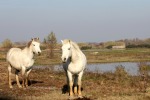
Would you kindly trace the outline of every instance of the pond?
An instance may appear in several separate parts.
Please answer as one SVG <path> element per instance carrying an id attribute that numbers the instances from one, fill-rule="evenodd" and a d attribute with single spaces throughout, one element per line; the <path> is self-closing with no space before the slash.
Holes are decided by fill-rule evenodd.
<path id="1" fill-rule="evenodd" d="M 141 63 L 137 62 L 118 62 L 116 63 L 99 63 L 91 64 L 87 64 L 86 69 L 87 72 L 99 73 L 108 72 L 113 72 L 117 69 L 115 68 L 119 66 L 125 67 L 124 68 L 126 71 L 127 72 L 131 75 L 138 75 L 139 73 L 139 69 L 138 65 Z M 47 66 L 35 66 L 32 68 L 37 69 L 47 69 L 55 71 L 64 71 L 62 65 L 51 65 Z M 149 64 L 150 64 L 150 62 L 145 62 Z"/>

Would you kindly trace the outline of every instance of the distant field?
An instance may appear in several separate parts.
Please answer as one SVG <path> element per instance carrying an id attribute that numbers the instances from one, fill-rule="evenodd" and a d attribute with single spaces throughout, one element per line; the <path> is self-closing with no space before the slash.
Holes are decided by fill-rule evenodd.
<path id="1" fill-rule="evenodd" d="M 144 48 L 137 48 L 135 49 L 131 49 L 119 50 L 103 49 L 95 49 L 83 50 L 83 51 L 87 58 L 88 63 L 101 63 L 118 62 L 137 62 L 150 61 L 150 49 Z M 47 57 L 48 52 L 47 50 L 43 50 L 41 56 L 36 56 L 35 63 L 37 65 L 42 65 L 57 64 L 61 64 L 61 52 L 60 50 L 54 51 L 54 57 L 50 59 L 50 58 Z M 0 60 L 6 61 L 5 60 L 6 52 L 9 50 L 0 50 Z"/>
<path id="2" fill-rule="evenodd" d="M 91 63 L 97 63 L 106 62 L 104 63 L 111 62 L 130 62 L 145 61 L 150 61 L 150 49 L 142 48 L 137 49 L 136 47 L 136 49 L 132 49 L 118 50 L 103 49 L 101 50 L 102 49 L 97 50 L 93 50 L 85 51 L 85 53 L 87 56 L 88 62 Z"/>
<path id="3" fill-rule="evenodd" d="M 150 49 L 141 48 L 139 49 L 132 49 L 118 50 L 102 49 L 95 50 L 97 49 L 89 50 L 83 50 L 83 51 L 87 58 L 88 63 L 100 63 L 117 62 L 137 62 L 150 61 Z M 43 65 L 44 64 L 60 64 L 61 62 L 61 51 L 55 51 L 54 54 L 55 55 L 53 59 L 50 59 L 46 57 L 47 55 L 47 51 L 43 51 L 41 56 L 37 56 L 36 63 L 37 64 Z"/>

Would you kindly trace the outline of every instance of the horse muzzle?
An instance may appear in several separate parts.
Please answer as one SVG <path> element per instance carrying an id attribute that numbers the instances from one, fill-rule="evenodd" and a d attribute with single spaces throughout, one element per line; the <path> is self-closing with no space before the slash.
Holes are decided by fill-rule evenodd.
<path id="1" fill-rule="evenodd" d="M 38 52 L 39 57 L 41 54 L 41 52 Z"/>
<path id="2" fill-rule="evenodd" d="M 65 63 L 67 62 L 67 59 L 66 58 L 62 58 L 62 62 Z"/>

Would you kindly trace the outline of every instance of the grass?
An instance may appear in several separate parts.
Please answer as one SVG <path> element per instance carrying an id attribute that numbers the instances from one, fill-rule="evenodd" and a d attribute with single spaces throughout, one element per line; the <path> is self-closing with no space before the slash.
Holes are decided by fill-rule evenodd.
<path id="1" fill-rule="evenodd" d="M 99 50 L 95 51 L 85 51 L 85 53 L 87 56 L 88 62 L 91 63 L 101 63 L 116 62 L 134 62 L 149 61 L 150 59 L 150 49 L 128 49 L 124 50 L 101 50 L 97 51 Z M 98 52 L 97 54 L 93 54 L 93 52 Z"/>
<path id="2" fill-rule="evenodd" d="M 134 49 L 130 49 L 120 50 L 102 49 L 85 50 L 83 50 L 83 51 L 87 58 L 88 63 L 101 63 L 118 62 L 137 62 L 150 61 L 150 49 L 144 48 L 138 48 Z M 48 65 L 59 64 L 63 63 L 61 61 L 61 51 L 54 51 L 54 57 L 50 59 L 50 58 L 47 57 L 47 50 L 42 50 L 42 55 L 40 56 L 36 56 L 35 59 L 35 65 Z M 4 51 L 0 51 L 0 59 L 5 61 L 6 54 L 8 50 L 2 50 Z M 93 52 L 97 52 L 96 54 Z"/>
<path id="3" fill-rule="evenodd" d="M 83 76 L 82 84 L 82 91 L 84 98 L 83 100 L 137 100 L 149 100 L 150 98 L 150 76 L 144 71 L 149 69 L 148 64 L 144 63 L 139 63 L 139 68 L 141 68 L 141 74 L 138 76 L 132 76 L 128 74 L 122 66 L 117 67 L 115 72 L 95 73 L 85 72 Z M 13 89 L 9 89 L 8 84 L 7 68 L 7 64 L 5 60 L 6 51 L 5 50 L 0 52 L 0 77 L 0 90 L 0 99 L 27 100 L 45 100 L 49 99 L 54 100 L 64 100 L 68 99 L 68 93 L 64 94 L 61 93 L 66 89 L 65 84 L 66 86 L 66 77 L 64 72 L 55 72 L 50 70 L 44 69 L 33 69 L 30 75 L 30 80 L 31 80 L 29 88 L 25 89 L 18 89 L 18 88 L 15 81 L 15 76 L 13 75 L 13 83 L 14 88 Z M 87 57 L 88 63 L 110 62 L 131 61 L 150 61 L 150 49 L 146 49 L 142 48 L 144 49 L 137 49 L 115 50 L 98 50 L 88 51 L 90 50 L 84 51 L 84 52 Z M 61 52 L 59 51 L 55 52 L 55 57 L 52 59 L 47 58 L 46 51 L 43 51 L 41 56 L 36 56 L 35 59 L 35 64 L 38 65 L 61 64 Z M 99 52 L 96 54 L 92 53 L 94 52 Z"/>
<path id="4" fill-rule="evenodd" d="M 132 76 L 127 73 L 122 66 L 118 66 L 115 72 L 114 73 L 110 72 L 100 73 L 95 73 L 85 72 L 82 81 L 82 91 L 84 98 L 83 100 L 108 100 L 106 99 L 113 100 L 148 100 L 150 97 L 149 92 L 150 83 L 149 76 L 143 77 L 142 75 L 136 76 Z M 29 88 L 25 89 L 18 89 L 18 88 L 15 81 L 15 76 L 13 76 L 13 83 L 14 88 L 13 89 L 9 89 L 8 85 L 7 76 L 7 72 L 6 63 L 3 63 L 3 67 L 1 64 L 0 67 L 0 76 L 4 76 L 0 78 L 0 98 L 4 98 L 20 100 L 41 100 L 39 99 L 46 100 L 48 99 L 53 100 L 67 100 L 68 98 L 68 91 L 66 94 L 62 94 L 65 89 L 66 81 L 65 73 L 63 72 L 55 72 L 50 70 L 44 69 L 33 69 L 30 75 L 30 84 Z"/>
<path id="5" fill-rule="evenodd" d="M 149 76 L 145 76 L 141 75 L 137 76 L 132 76 L 128 74 L 122 66 L 118 66 L 115 71 L 114 73 L 110 72 L 101 73 L 97 73 L 85 72 L 83 76 L 82 83 L 82 92 L 85 99 L 86 100 L 108 100 L 106 99 L 113 100 L 149 100 L 150 96 L 149 94 L 150 92 L 150 83 Z M 0 76 L 0 97 L 1 99 L 26 100 L 41 100 L 39 99 L 48 100 L 46 99 L 55 100 L 64 100 L 68 99 L 68 94 L 67 90 L 65 86 L 66 84 L 66 77 L 64 72 L 55 72 L 51 70 L 43 69 L 35 69 L 31 71 L 30 78 L 31 82 L 29 88 L 25 89 L 18 89 L 18 88 L 15 81 L 15 76 L 13 76 L 13 83 L 14 88 L 13 89 L 9 89 L 8 84 L 6 63 L 3 62 L 0 66 Z M 62 94 L 64 90 L 67 92 L 66 94 Z"/>
<path id="6" fill-rule="evenodd" d="M 137 62 L 150 61 L 150 49 L 142 48 L 138 49 L 134 49 L 118 50 L 103 49 L 97 50 L 85 50 L 83 51 L 87 58 L 88 63 L 101 63 L 118 62 Z M 43 51 L 41 56 L 34 57 L 36 58 L 36 60 L 35 64 L 40 65 L 38 64 L 43 65 L 55 64 L 59 64 L 63 63 L 61 61 L 61 51 L 55 51 L 54 54 L 55 54 L 54 58 L 51 59 L 47 58 L 47 51 Z M 97 54 L 94 54 L 94 52 L 97 52 Z"/>

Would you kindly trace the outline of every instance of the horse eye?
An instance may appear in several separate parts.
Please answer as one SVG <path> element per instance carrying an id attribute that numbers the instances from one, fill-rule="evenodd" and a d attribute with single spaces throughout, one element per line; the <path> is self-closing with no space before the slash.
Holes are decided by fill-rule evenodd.
<path id="1" fill-rule="evenodd" d="M 67 49 L 70 50 L 70 48 Z"/>
<path id="2" fill-rule="evenodd" d="M 32 45 L 35 46 L 35 44 Z"/>

